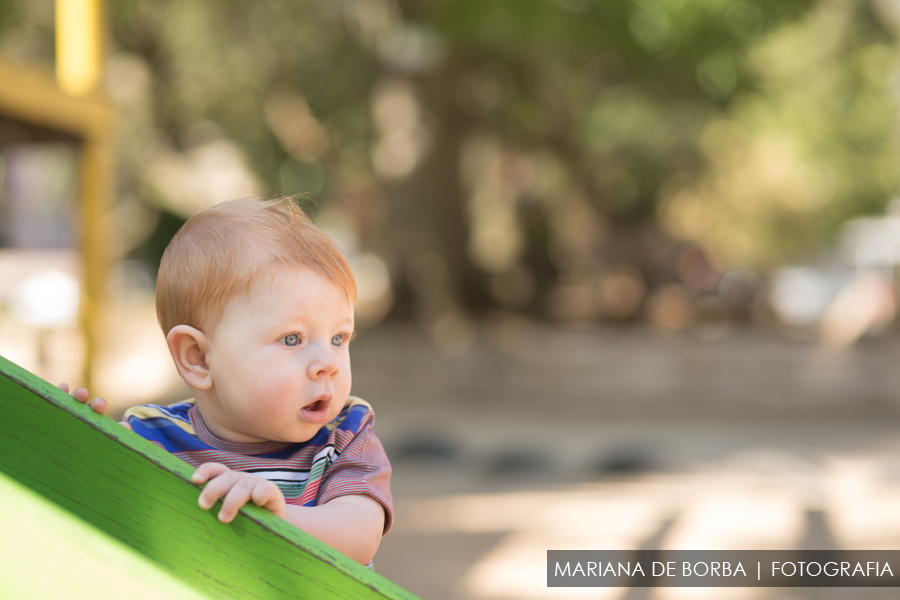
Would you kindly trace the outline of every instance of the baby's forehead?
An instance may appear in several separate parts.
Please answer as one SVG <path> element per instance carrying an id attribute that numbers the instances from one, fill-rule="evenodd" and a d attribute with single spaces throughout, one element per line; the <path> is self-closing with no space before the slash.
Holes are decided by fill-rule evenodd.
<path id="1" fill-rule="evenodd" d="M 219 316 L 211 325 L 209 335 L 216 337 L 226 332 L 238 335 L 286 333 L 290 329 L 297 328 L 317 330 L 334 330 L 351 331 L 355 329 L 355 307 L 349 303 L 340 287 L 312 271 L 290 270 L 253 283 L 246 292 L 238 294 L 225 303 Z M 299 274 L 308 276 L 304 278 L 297 278 Z"/>
<path id="2" fill-rule="evenodd" d="M 251 298 L 255 293 L 285 293 L 297 291 L 298 281 L 309 281 L 311 277 L 317 284 L 322 285 L 332 292 L 337 292 L 344 296 L 349 294 L 334 280 L 315 268 L 305 265 L 282 264 L 267 266 L 256 270 L 249 279 L 246 291 Z"/>
<path id="3" fill-rule="evenodd" d="M 355 311 L 355 305 L 343 287 L 314 268 L 301 266 L 280 266 L 267 268 L 254 274 L 243 293 L 239 293 L 224 306 L 225 313 L 235 309 L 260 309 L 302 315 L 325 313 L 345 319 L 349 316 L 352 321 Z"/>

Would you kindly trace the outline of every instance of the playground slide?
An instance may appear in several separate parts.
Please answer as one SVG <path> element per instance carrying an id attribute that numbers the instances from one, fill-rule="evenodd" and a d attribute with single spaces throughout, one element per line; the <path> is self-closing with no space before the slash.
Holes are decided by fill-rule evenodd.
<path id="1" fill-rule="evenodd" d="M 221 524 L 215 517 L 218 507 L 206 512 L 197 507 L 198 488 L 189 481 L 193 468 L 106 417 L 99 416 L 47 382 L 0 356 L 0 500 L 4 509 L 0 525 L 0 587 L 18 598 L 57 597 L 53 589 L 65 590 L 66 598 L 134 597 L 267 599 L 296 598 L 373 599 L 415 599 L 413 595 L 261 508 L 246 505 L 232 524 Z"/>

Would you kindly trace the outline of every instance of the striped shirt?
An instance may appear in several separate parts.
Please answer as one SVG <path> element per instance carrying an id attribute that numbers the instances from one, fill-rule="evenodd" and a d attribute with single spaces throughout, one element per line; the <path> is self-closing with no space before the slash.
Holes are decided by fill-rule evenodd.
<path id="1" fill-rule="evenodd" d="M 125 413 L 122 423 L 136 433 L 195 467 L 208 462 L 218 462 L 234 470 L 253 473 L 277 484 L 289 505 L 314 506 L 323 504 L 339 496 L 365 494 L 379 502 L 385 509 L 384 533 L 389 530 L 393 519 L 392 499 L 389 485 L 391 466 L 380 442 L 372 431 L 374 413 L 370 405 L 361 399 L 351 396 L 337 417 L 318 431 L 309 441 L 300 443 L 281 442 L 237 443 L 218 438 L 205 426 L 193 399 L 168 406 L 144 405 L 133 407 Z"/>

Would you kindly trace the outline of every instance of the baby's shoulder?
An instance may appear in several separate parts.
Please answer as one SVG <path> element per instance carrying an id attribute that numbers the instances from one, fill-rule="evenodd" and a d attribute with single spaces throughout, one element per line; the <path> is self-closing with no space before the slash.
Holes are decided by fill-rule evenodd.
<path id="1" fill-rule="evenodd" d="M 190 423 L 189 412 L 195 403 L 194 398 L 169 405 L 151 405 L 153 404 L 140 405 L 129 408 L 123 415 L 123 420 L 129 421 L 136 420 L 143 421 L 159 419 L 184 421 Z"/>
<path id="2" fill-rule="evenodd" d="M 371 404 L 364 400 L 358 397 L 354 396 L 349 396 L 344 406 L 344 410 L 354 409 L 358 410 L 369 411 L 373 411 Z"/>
<path id="3" fill-rule="evenodd" d="M 358 431 L 367 425 L 371 425 L 374 420 L 374 412 L 371 405 L 366 401 L 354 396 L 349 396 L 342 410 L 332 422 L 326 426 L 329 431 L 339 430 L 348 431 Z"/>

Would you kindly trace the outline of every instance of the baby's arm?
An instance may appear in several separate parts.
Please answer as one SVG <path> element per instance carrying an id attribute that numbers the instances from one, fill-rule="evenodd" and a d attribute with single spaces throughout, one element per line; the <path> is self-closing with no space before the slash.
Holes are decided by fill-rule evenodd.
<path id="1" fill-rule="evenodd" d="M 374 556 L 380 543 L 384 524 L 384 510 L 378 502 L 366 495 L 350 495 L 337 497 L 322 505 L 313 507 L 286 506 L 285 500 L 279 488 L 272 482 L 253 474 L 231 470 L 219 463 L 204 463 L 193 473 L 192 480 L 198 484 L 207 483 L 198 500 L 200 507 L 208 511 L 220 498 L 224 501 L 217 518 L 224 523 L 231 522 L 241 507 L 250 502 L 267 509 L 330 546 L 363 564 L 367 564 Z"/>
<path id="2" fill-rule="evenodd" d="M 381 541 L 384 525 L 385 514 L 383 506 L 370 496 L 361 494 L 336 497 L 322 505 L 311 507 L 287 506 L 287 520 L 299 528 L 364 565 L 373 559 Z"/>

